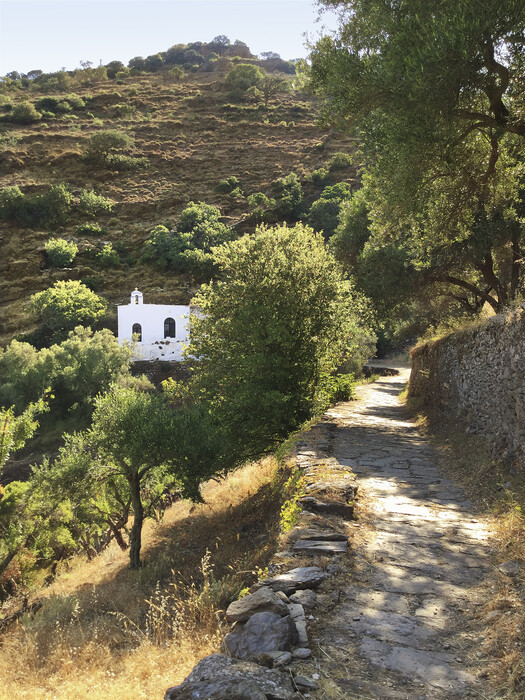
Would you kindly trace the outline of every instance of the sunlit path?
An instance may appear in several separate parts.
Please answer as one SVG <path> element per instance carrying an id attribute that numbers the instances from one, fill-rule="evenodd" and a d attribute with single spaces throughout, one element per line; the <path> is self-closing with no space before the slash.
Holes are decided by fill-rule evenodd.
<path id="1" fill-rule="evenodd" d="M 373 384 L 359 388 L 359 401 L 339 404 L 325 415 L 332 424 L 331 454 L 340 464 L 350 467 L 357 476 L 370 518 L 370 533 L 363 544 L 355 547 L 355 571 L 323 628 L 319 644 L 328 657 L 346 661 L 347 677 L 337 680 L 343 698 L 440 698 L 485 697 L 476 675 L 476 639 L 471 622 L 477 607 L 485 596 L 484 580 L 489 568 L 488 534 L 486 524 L 474 516 L 470 503 L 456 486 L 438 472 L 434 451 L 407 417 L 407 412 L 396 396 L 408 380 L 408 370 L 402 370 L 399 376 L 382 378 Z"/>

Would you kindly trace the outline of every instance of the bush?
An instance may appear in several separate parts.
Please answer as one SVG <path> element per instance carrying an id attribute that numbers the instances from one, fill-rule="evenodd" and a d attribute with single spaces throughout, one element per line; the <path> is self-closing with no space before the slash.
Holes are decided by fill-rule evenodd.
<path id="1" fill-rule="evenodd" d="M 105 164 L 108 169 L 116 171 L 126 171 L 139 169 L 147 166 L 148 162 L 147 158 L 143 157 L 136 157 L 118 154 L 110 155 L 106 158 Z"/>
<path id="2" fill-rule="evenodd" d="M 18 186 L 10 186 L 0 191 L 0 217 L 4 219 L 11 220 L 17 219 L 20 211 L 23 206 L 25 195 L 23 194 Z"/>
<path id="3" fill-rule="evenodd" d="M 101 195 L 97 195 L 93 190 L 89 191 L 83 190 L 80 195 L 78 208 L 81 213 L 93 217 L 101 213 L 110 213 L 113 208 L 113 202 Z"/>
<path id="4" fill-rule="evenodd" d="M 129 135 L 122 132 L 106 130 L 97 133 L 91 137 L 86 151 L 84 157 L 87 162 L 108 167 L 110 159 L 116 156 L 132 149 L 133 143 Z"/>
<path id="5" fill-rule="evenodd" d="M 11 122 L 25 125 L 35 123 L 41 119 L 41 114 L 38 112 L 33 104 L 28 102 L 23 102 L 16 105 L 8 115 L 4 118 Z"/>
<path id="6" fill-rule="evenodd" d="M 61 238 L 52 238 L 45 244 L 45 251 L 50 265 L 54 267 L 65 267 L 72 264 L 78 251 L 78 246 Z"/>
<path id="7" fill-rule="evenodd" d="M 30 226 L 50 224 L 63 224 L 67 221 L 70 211 L 72 198 L 68 189 L 64 184 L 52 186 L 46 193 L 32 197 L 24 194 L 17 186 L 6 188 L 0 192 L 0 218 L 16 221 L 20 224 Z"/>
<path id="8" fill-rule="evenodd" d="M 291 172 L 288 176 L 279 179 L 273 183 L 273 190 L 276 196 L 277 202 L 277 214 L 288 220 L 297 220 L 304 211 L 304 203 L 302 186 L 296 174 Z"/>
<path id="9" fill-rule="evenodd" d="M 308 214 L 308 222 L 315 230 L 324 232 L 325 238 L 329 238 L 334 234 L 339 222 L 339 216 L 343 202 L 349 200 L 352 193 L 350 184 L 346 183 L 338 183 L 335 185 L 329 186 L 324 189 L 320 198 L 313 203 Z"/>
<path id="10" fill-rule="evenodd" d="M 75 231 L 77 235 L 101 235 L 106 232 L 98 223 L 86 223 L 81 225 L 77 226 Z"/>
<path id="11" fill-rule="evenodd" d="M 107 268 L 119 266 L 120 262 L 119 256 L 117 252 L 113 247 L 111 243 L 107 243 L 96 255 L 96 260 L 102 267 Z"/>
<path id="12" fill-rule="evenodd" d="M 310 174 L 309 179 L 314 185 L 319 186 L 324 186 L 329 180 L 329 171 L 322 167 L 316 170 L 315 170 Z"/>
<path id="13" fill-rule="evenodd" d="M 235 91 L 241 95 L 253 86 L 257 87 L 264 77 L 264 72 L 258 67 L 252 64 L 238 64 L 230 70 L 225 79 L 225 83 L 231 91 Z"/>
<path id="14" fill-rule="evenodd" d="M 107 307 L 107 302 L 98 296 L 84 285 L 77 281 L 57 281 L 52 287 L 31 296 L 28 309 L 51 339 L 63 337 L 64 333 L 80 325 L 88 325 L 96 322 L 105 314 Z"/>
<path id="15" fill-rule="evenodd" d="M 135 112 L 135 108 L 133 105 L 125 104 L 117 104 L 114 108 L 114 113 L 116 117 L 121 118 L 129 118 L 133 117 Z"/>
<path id="16" fill-rule="evenodd" d="M 235 189 L 239 187 L 239 182 L 236 176 L 230 176 L 229 178 L 221 180 L 216 187 L 216 192 L 220 193 L 224 193 L 226 194 L 230 193 Z"/>
<path id="17" fill-rule="evenodd" d="M 212 273 L 214 266 L 211 248 L 233 238 L 233 231 L 220 221 L 220 212 L 218 208 L 201 202 L 190 202 L 181 214 L 175 230 L 171 232 L 166 226 L 158 226 L 153 230 L 145 243 L 145 259 L 155 259 L 159 265 L 164 266 L 168 265 L 179 272 L 191 272 L 199 276 L 205 276 Z"/>
<path id="18" fill-rule="evenodd" d="M 335 154 L 330 160 L 328 165 L 330 172 L 343 170 L 347 170 L 353 166 L 353 160 L 351 156 L 344 153 L 340 152 Z"/>
<path id="19" fill-rule="evenodd" d="M 276 203 L 275 199 L 269 198 L 262 192 L 258 192 L 248 196 L 247 201 L 250 211 L 257 221 L 262 221 L 266 213 L 270 211 L 274 208 Z"/>

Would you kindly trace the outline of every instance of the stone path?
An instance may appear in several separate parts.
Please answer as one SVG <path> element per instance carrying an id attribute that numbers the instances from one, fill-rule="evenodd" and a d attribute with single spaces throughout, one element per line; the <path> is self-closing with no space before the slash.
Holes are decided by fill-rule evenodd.
<path id="1" fill-rule="evenodd" d="M 407 369 L 395 377 L 383 377 L 378 382 L 360 388 L 360 401 L 340 404 L 326 414 L 326 421 L 331 424 L 330 455 L 358 475 L 360 492 L 365 494 L 370 512 L 370 534 L 357 550 L 355 571 L 333 610 L 322 623 L 317 642 L 322 653 L 347 672 L 338 673 L 336 697 L 420 699 L 487 697 L 476 677 L 476 636 L 471 623 L 472 613 L 486 596 L 485 579 L 489 570 L 488 534 L 486 525 L 474 516 L 469 502 L 454 484 L 439 474 L 433 450 L 406 416 L 405 410 L 396 397 L 409 376 Z"/>

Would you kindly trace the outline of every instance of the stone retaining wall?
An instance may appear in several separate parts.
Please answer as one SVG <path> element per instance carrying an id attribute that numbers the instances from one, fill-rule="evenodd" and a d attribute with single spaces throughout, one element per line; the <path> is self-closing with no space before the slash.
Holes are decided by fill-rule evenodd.
<path id="1" fill-rule="evenodd" d="M 418 346 L 411 352 L 412 364 L 412 373 L 409 386 L 409 397 L 422 398 L 427 405 L 438 412 L 450 414 L 464 421 L 468 435 L 476 433 L 488 440 L 495 457 L 504 461 L 508 466 L 520 471 L 525 470 L 525 311 L 521 309 L 510 314 L 495 316 L 481 326 L 452 334 L 444 338 Z"/>

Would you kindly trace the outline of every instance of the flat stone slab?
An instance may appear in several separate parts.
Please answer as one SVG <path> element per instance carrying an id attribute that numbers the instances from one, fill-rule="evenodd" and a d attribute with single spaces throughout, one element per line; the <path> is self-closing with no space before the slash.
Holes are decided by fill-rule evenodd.
<path id="1" fill-rule="evenodd" d="M 305 529 L 299 529 L 294 532 L 294 536 L 298 535 L 301 540 L 331 541 L 336 541 L 347 542 L 348 536 L 343 533 L 341 533 L 331 530 Z"/>
<path id="2" fill-rule="evenodd" d="M 354 602 L 362 608 L 375 608 L 385 611 L 408 615 L 410 610 L 408 597 L 400 594 L 354 586 L 350 586 L 344 590 L 345 596 L 349 601 Z"/>
<path id="3" fill-rule="evenodd" d="M 340 503 L 333 501 L 325 501 L 309 496 L 301 498 L 297 501 L 302 507 L 315 513 L 339 516 L 346 519 L 351 519 L 354 513 L 354 509 L 353 505 Z"/>
<path id="4" fill-rule="evenodd" d="M 483 542 L 488 540 L 488 534 L 484 528 L 476 529 L 464 529 L 458 526 L 452 526 L 448 524 L 442 528 L 433 521 L 423 520 L 418 521 L 414 519 L 400 516 L 387 518 L 376 515 L 374 523 L 377 530 L 393 533 L 399 536 L 424 537 L 428 537 L 434 539 L 439 538 L 443 538 L 453 542 L 464 543 L 469 540 L 479 542 Z"/>
<path id="5" fill-rule="evenodd" d="M 453 655 L 440 652 L 422 650 L 409 647 L 403 647 L 389 644 L 366 636 L 362 641 L 360 647 L 363 654 L 373 663 L 386 669 L 398 672 L 411 678 L 418 676 L 425 684 L 455 693 L 461 693 L 468 686 L 472 687 L 476 684 L 476 680 L 472 675 L 453 665 L 454 661 Z"/>
<path id="6" fill-rule="evenodd" d="M 418 618 L 408 615 L 402 615 L 373 608 L 362 608 L 356 605 L 344 605 L 338 611 L 342 625 L 347 625 L 350 630 L 362 636 L 370 636 L 382 641 L 410 646 L 416 646 L 420 649 L 433 650 L 436 646 L 437 638 L 441 636 L 447 622 L 439 617 L 431 618 Z"/>
<path id="7" fill-rule="evenodd" d="M 383 543 L 374 542 L 367 545 L 367 552 L 376 559 L 380 557 L 406 567 L 417 568 L 425 568 L 434 566 L 445 567 L 449 570 L 463 574 L 465 567 L 469 569 L 489 569 L 489 564 L 486 558 L 467 554 L 463 552 L 452 552 L 442 548 L 418 546 L 414 545 Z"/>
<path id="8" fill-rule="evenodd" d="M 293 550 L 295 552 L 301 552 L 307 554 L 312 554 L 331 555 L 343 553 L 347 552 L 347 542 L 339 541 L 326 541 L 304 540 L 299 540 L 294 543 Z"/>
<path id="9" fill-rule="evenodd" d="M 415 574 L 412 570 L 398 566 L 384 564 L 380 567 L 377 567 L 372 578 L 372 586 L 378 590 L 397 593 L 423 595 L 434 595 L 449 599 L 467 599 L 471 596 L 470 583 L 463 586 L 454 584 L 444 580 L 437 580 L 431 576 Z"/>
<path id="10" fill-rule="evenodd" d="M 300 567 L 292 569 L 287 572 L 278 575 L 261 581 L 254 585 L 258 588 L 261 586 L 268 586 L 275 591 L 281 591 L 288 595 L 300 589 L 308 589 L 318 587 L 330 575 L 319 567 Z"/>

